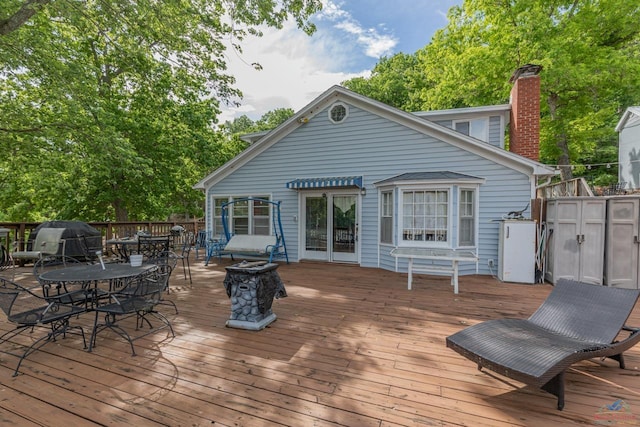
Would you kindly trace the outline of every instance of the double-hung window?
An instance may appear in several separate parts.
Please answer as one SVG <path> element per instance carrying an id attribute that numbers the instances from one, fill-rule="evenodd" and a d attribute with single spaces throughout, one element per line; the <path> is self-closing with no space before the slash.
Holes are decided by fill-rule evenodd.
<path id="1" fill-rule="evenodd" d="M 476 220 L 475 191 L 472 189 L 466 189 L 464 188 L 460 190 L 459 203 L 459 229 L 458 234 L 459 246 L 475 246 L 475 226 Z"/>
<path id="2" fill-rule="evenodd" d="M 233 200 L 242 199 L 232 204 L 228 205 L 227 217 L 229 230 L 232 234 L 241 234 L 270 235 L 271 231 L 271 205 L 256 199 L 270 200 L 268 196 L 228 196 L 230 197 L 217 197 L 213 199 L 213 229 L 214 235 L 219 235 L 224 234 L 224 230 L 222 222 L 222 205 Z M 250 198 L 252 200 L 243 200 Z"/>
<path id="3" fill-rule="evenodd" d="M 448 188 L 439 188 L 437 189 L 406 189 L 401 191 L 402 197 L 402 232 L 401 239 L 403 243 L 420 242 L 431 242 L 440 245 L 450 244 L 450 231 L 449 210 L 450 192 Z"/>
<path id="4" fill-rule="evenodd" d="M 380 239 L 381 243 L 392 244 L 393 242 L 393 211 L 394 207 L 393 198 L 393 191 L 383 191 L 381 194 L 381 204 L 380 233 Z"/>

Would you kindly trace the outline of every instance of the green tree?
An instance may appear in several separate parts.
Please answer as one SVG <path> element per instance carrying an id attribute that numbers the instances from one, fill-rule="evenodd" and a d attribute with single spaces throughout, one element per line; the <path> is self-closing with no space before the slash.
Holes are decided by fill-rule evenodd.
<path id="1" fill-rule="evenodd" d="M 260 119 L 255 122 L 245 115 L 240 116 L 232 121 L 226 121 L 222 128 L 226 138 L 226 148 L 233 148 L 229 154 L 236 154 L 247 147 L 248 143 L 242 139 L 244 135 L 261 132 L 268 131 L 275 128 L 284 122 L 289 118 L 294 115 L 294 111 L 289 108 L 279 108 L 265 113 Z"/>
<path id="2" fill-rule="evenodd" d="M 202 194 L 191 189 L 193 182 L 237 153 L 238 149 L 214 128 L 220 104 L 242 94 L 233 87 L 234 78 L 226 73 L 225 40 L 231 40 L 233 49 L 241 50 L 242 39 L 248 34 L 260 35 L 260 26 L 281 27 L 284 21 L 293 16 L 302 29 L 310 33 L 315 29 L 306 19 L 320 7 L 320 0 L 234 0 L 219 1 L 187 0 L 160 2 L 144 0 L 133 2 L 106 0 L 82 3 L 10 0 L 0 13 L 0 146 L 7 155 L 0 163 L 3 173 L 0 192 L 1 217 L 6 220 L 38 220 L 59 218 L 137 220 L 166 218 L 170 213 L 201 214 Z"/>
<path id="3" fill-rule="evenodd" d="M 255 124 L 255 131 L 262 131 L 269 130 L 273 129 L 277 127 L 295 114 L 295 112 L 290 108 L 280 108 L 273 110 L 269 111 L 262 116 Z"/>
<path id="4" fill-rule="evenodd" d="M 589 163 L 601 147 L 610 147 L 615 136 L 613 125 L 626 101 L 640 98 L 638 44 L 640 32 L 640 8 L 638 4 L 619 0 L 537 1 L 510 0 L 498 2 L 484 1 L 465 2 L 463 7 L 451 9 L 449 26 L 435 35 L 433 42 L 419 53 L 433 87 L 422 98 L 426 106 L 479 105 L 490 100 L 507 100 L 510 88 L 506 78 L 514 69 L 527 63 L 535 63 L 543 66 L 541 86 L 541 160 L 554 164 Z M 561 168 L 566 180 L 573 175 L 569 166 Z"/>
<path id="5" fill-rule="evenodd" d="M 370 77 L 357 77 L 343 82 L 344 86 L 356 92 L 363 94 L 392 106 L 408 111 L 416 111 L 422 107 L 419 98 L 419 94 L 426 89 L 427 82 L 417 56 L 413 54 L 398 53 L 390 57 L 383 57 L 374 67 Z"/>
<path id="6" fill-rule="evenodd" d="M 419 75 L 424 78 L 422 88 L 397 101 L 391 100 L 392 105 L 413 110 L 441 109 L 495 104 L 508 102 L 511 85 L 507 82 L 514 70 L 528 62 L 544 66 L 541 76 L 541 160 L 547 163 L 564 165 L 561 176 L 566 179 L 572 176 L 570 164 L 615 163 L 617 137 L 613 129 L 624 107 L 640 103 L 640 4 L 623 0 L 559 0 L 490 0 L 466 0 L 462 6 L 450 8 L 449 24 L 434 35 L 432 42 L 414 54 L 418 65 L 406 68 L 411 75 Z M 361 85 L 367 95 L 390 102 L 379 94 L 387 81 L 396 81 L 399 70 L 384 70 L 380 75 L 373 74 L 370 80 L 371 88 Z M 575 173 L 593 175 L 599 172 L 601 180 L 615 180 L 615 169 L 602 166 L 598 172 L 577 166 Z"/>

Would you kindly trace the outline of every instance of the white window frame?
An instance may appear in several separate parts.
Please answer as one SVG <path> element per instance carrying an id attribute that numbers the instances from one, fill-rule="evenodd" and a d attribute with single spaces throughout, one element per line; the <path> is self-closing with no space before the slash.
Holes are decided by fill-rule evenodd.
<path id="1" fill-rule="evenodd" d="M 457 216 L 458 224 L 458 228 L 457 239 L 459 248 L 475 248 L 478 244 L 478 233 L 479 221 L 478 217 L 479 209 L 479 186 L 460 186 L 458 189 L 458 212 Z M 469 191 L 473 192 L 473 243 L 470 245 L 462 244 L 461 240 L 462 220 L 462 192 Z"/>
<path id="2" fill-rule="evenodd" d="M 418 186 L 410 186 L 399 187 L 398 198 L 398 223 L 396 228 L 396 232 L 398 241 L 398 246 L 411 247 L 436 247 L 449 248 L 453 247 L 452 223 L 455 219 L 452 211 L 453 207 L 453 185 L 422 185 Z M 404 240 L 404 194 L 407 192 L 422 192 L 438 191 L 447 193 L 447 222 L 446 231 L 447 239 L 443 241 L 431 240 Z"/>
<path id="3" fill-rule="evenodd" d="M 389 245 L 393 245 L 394 239 L 394 221 L 395 199 L 394 189 L 385 189 L 380 191 L 380 214 L 379 218 L 380 222 L 380 233 L 379 240 L 380 244 Z M 390 227 L 390 232 L 389 241 L 382 240 L 384 227 L 383 224 L 383 218 L 387 218 L 391 222 Z M 390 200 L 385 200 L 386 196 Z"/>
<path id="4" fill-rule="evenodd" d="M 220 215 L 216 215 L 216 200 L 223 201 L 223 203 L 229 202 L 233 200 L 249 198 L 271 200 L 271 196 L 264 194 L 262 195 L 218 195 L 212 196 L 212 228 L 214 236 L 224 235 L 224 229 L 222 223 L 222 213 L 220 209 Z M 253 201 L 249 201 L 247 209 L 248 209 L 248 221 L 247 230 L 249 235 L 256 234 L 256 222 L 254 216 L 254 205 Z M 234 234 L 234 218 L 235 220 L 234 210 L 235 204 L 230 206 L 227 218 L 228 218 L 228 229 Z M 272 204 L 269 204 L 268 224 L 267 229 L 269 235 L 273 234 L 272 226 L 273 216 Z M 218 224 L 221 229 L 218 230 Z M 261 218 L 265 218 L 265 216 L 261 216 Z"/>
<path id="5" fill-rule="evenodd" d="M 469 133 L 468 135 L 475 138 L 485 142 L 489 142 L 489 126 L 490 122 L 488 117 L 481 117 L 479 118 L 472 118 L 466 119 L 454 120 L 452 124 L 453 129 L 457 131 L 457 125 L 461 123 L 468 123 L 469 129 Z M 473 130 L 474 129 L 473 125 L 474 121 L 476 123 L 482 122 L 484 124 L 483 131 L 479 133 Z"/>
<path id="6" fill-rule="evenodd" d="M 349 114 L 349 109 L 348 105 L 342 102 L 336 102 L 330 106 L 327 113 L 328 113 L 328 117 L 330 122 L 334 124 L 340 124 L 344 122 L 348 118 Z M 344 116 L 339 120 L 335 120 L 333 116 L 333 111 L 335 107 L 340 107 L 344 108 Z"/>

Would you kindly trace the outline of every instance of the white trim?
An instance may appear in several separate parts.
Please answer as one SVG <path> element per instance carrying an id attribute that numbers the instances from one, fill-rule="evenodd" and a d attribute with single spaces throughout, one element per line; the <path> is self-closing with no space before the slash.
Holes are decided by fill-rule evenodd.
<path id="1" fill-rule="evenodd" d="M 616 132 L 620 132 L 625 128 L 627 121 L 632 117 L 630 116 L 634 115 L 640 118 L 640 106 L 631 106 L 626 109 L 621 118 L 616 126 L 615 130 Z"/>
<path id="2" fill-rule="evenodd" d="M 479 236 L 479 225 L 480 189 L 479 184 L 475 186 L 458 186 L 458 193 L 457 197 L 458 201 L 458 213 L 457 217 L 458 223 L 457 230 L 458 228 L 456 249 L 472 249 L 476 250 L 479 246 L 478 242 Z M 465 246 L 460 244 L 460 218 L 461 195 L 462 191 L 473 191 L 474 197 L 473 203 L 474 215 L 474 244 L 470 246 Z"/>
<path id="3" fill-rule="evenodd" d="M 452 120 L 452 128 L 457 131 L 456 126 L 459 123 L 468 123 L 469 127 L 469 136 L 473 137 L 484 142 L 489 142 L 489 128 L 490 122 L 489 117 L 483 116 L 484 117 L 470 118 L 463 118 Z M 472 135 L 471 128 L 471 122 L 478 122 L 483 120 L 484 124 L 484 130 L 483 135 L 479 137 Z"/>
<path id="4" fill-rule="evenodd" d="M 336 124 L 336 125 L 344 123 L 347 119 L 349 115 L 349 106 L 343 102 L 336 102 L 330 106 L 327 111 L 327 115 L 329 120 L 332 124 Z M 345 115 L 342 119 L 338 121 L 334 120 L 332 112 L 334 108 L 339 107 L 339 105 L 343 107 L 345 111 Z"/>
<path id="5" fill-rule="evenodd" d="M 468 107 L 448 109 L 441 110 L 421 111 L 413 112 L 416 116 L 443 119 L 449 116 L 461 117 L 467 114 L 471 116 L 478 116 L 493 113 L 499 113 L 502 115 L 507 115 L 511 110 L 511 104 L 501 104 L 499 105 L 495 105 L 475 107 Z"/>
<path id="6" fill-rule="evenodd" d="M 396 231 L 398 242 L 398 246 L 403 247 L 434 247 L 453 248 L 452 235 L 452 220 L 454 219 L 452 210 L 453 204 L 453 184 L 445 186 L 441 185 L 400 186 L 398 188 L 398 219 Z M 404 204 L 403 197 L 405 192 L 410 192 L 413 191 L 447 191 L 447 241 L 436 241 L 418 240 L 414 241 L 404 240 L 403 236 L 404 214 L 403 210 Z"/>

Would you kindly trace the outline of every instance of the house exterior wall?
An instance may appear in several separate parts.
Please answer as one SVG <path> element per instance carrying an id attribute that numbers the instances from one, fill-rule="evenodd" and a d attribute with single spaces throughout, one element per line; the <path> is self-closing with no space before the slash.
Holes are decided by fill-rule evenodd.
<path id="1" fill-rule="evenodd" d="M 640 188 L 640 117 L 632 113 L 625 123 L 624 127 L 619 134 L 619 182 L 627 182 L 627 189 L 636 189 Z"/>
<path id="2" fill-rule="evenodd" d="M 532 197 L 532 185 L 528 176 L 472 153 L 425 135 L 387 119 L 350 105 L 348 118 L 341 125 L 329 122 L 327 109 L 320 111 L 310 120 L 207 190 L 207 223 L 211 224 L 212 217 L 211 200 L 213 196 L 270 194 L 272 199 L 282 201 L 281 209 L 283 228 L 290 260 L 297 261 L 299 257 L 300 220 L 299 191 L 286 189 L 286 182 L 301 178 L 361 175 L 368 194 L 361 199 L 360 246 L 360 264 L 365 267 L 377 267 L 396 270 L 396 260 L 388 254 L 393 246 L 379 245 L 379 194 L 373 183 L 407 172 L 436 171 L 451 171 L 486 179 L 479 189 L 480 204 L 478 221 L 479 273 L 488 274 L 487 260 L 498 258 L 498 221 L 506 213 L 524 208 Z M 475 265 L 461 265 L 461 273 L 476 273 Z M 407 268 L 399 264 L 400 269 Z"/>

